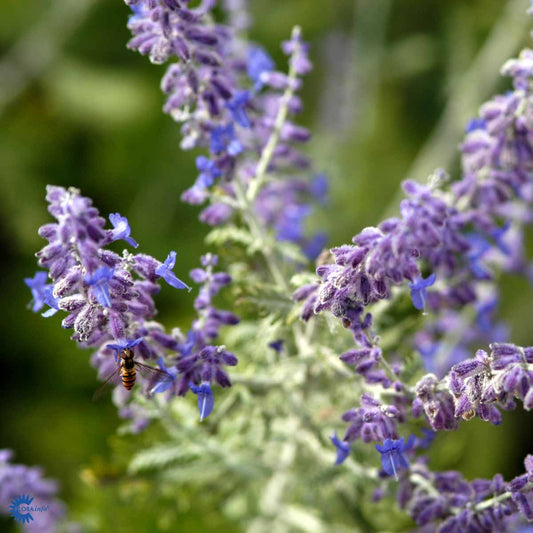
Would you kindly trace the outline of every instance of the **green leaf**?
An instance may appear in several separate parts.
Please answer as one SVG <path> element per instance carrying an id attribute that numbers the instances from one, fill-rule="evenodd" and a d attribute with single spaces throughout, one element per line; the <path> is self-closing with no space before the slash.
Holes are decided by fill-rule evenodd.
<path id="1" fill-rule="evenodd" d="M 156 446 L 140 452 L 134 456 L 128 468 L 129 473 L 137 473 L 149 470 L 160 470 L 179 460 L 189 459 L 198 455 L 198 453 L 192 450 L 184 448 L 173 443 L 172 444 Z"/>
<path id="2" fill-rule="evenodd" d="M 248 247 L 252 246 L 254 239 L 248 231 L 233 225 L 229 225 L 227 226 L 213 229 L 206 237 L 206 243 L 209 245 L 222 246 L 230 242 L 238 243 Z"/>

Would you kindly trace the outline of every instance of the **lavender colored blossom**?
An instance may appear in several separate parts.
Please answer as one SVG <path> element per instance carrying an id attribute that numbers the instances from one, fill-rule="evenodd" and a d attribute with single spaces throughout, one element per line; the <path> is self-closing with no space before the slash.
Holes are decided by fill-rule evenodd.
<path id="1" fill-rule="evenodd" d="M 294 65 L 297 74 L 301 76 L 307 74 L 313 68 L 308 56 L 309 50 L 309 45 L 302 41 L 301 35 L 299 31 L 295 31 L 290 40 L 283 42 L 282 49 L 285 54 L 291 56 L 291 61 Z"/>
<path id="2" fill-rule="evenodd" d="M 530 409 L 532 405 L 529 400 L 528 394 L 532 388 L 533 382 L 533 373 L 528 369 L 528 365 L 533 359 L 533 349 L 519 347 L 512 344 L 500 343 L 491 344 L 491 354 L 479 349 L 475 358 L 466 360 L 452 367 L 448 380 L 448 386 L 453 394 L 455 403 L 455 416 L 469 419 L 476 415 L 495 424 L 501 423 L 501 414 L 498 407 L 512 410 L 515 406 L 514 398 L 522 400 L 526 409 Z"/>
<path id="3" fill-rule="evenodd" d="M 211 386 L 215 383 L 222 387 L 231 387 L 231 381 L 225 369 L 226 366 L 235 366 L 238 362 L 237 357 L 222 346 L 211 345 L 212 341 L 217 338 L 220 328 L 225 325 L 236 325 L 240 319 L 231 312 L 217 309 L 213 306 L 212 301 L 222 288 L 231 283 L 231 278 L 226 272 L 215 272 L 214 268 L 218 262 L 217 255 L 207 254 L 201 258 L 202 268 L 196 268 L 190 272 L 191 279 L 202 286 L 193 304 L 199 315 L 184 339 L 173 347 L 177 353 L 166 363 L 163 357 L 158 360 L 159 368 L 169 375 L 169 379 L 158 383 L 152 388 L 151 393 L 163 393 L 168 391 L 170 394 L 185 395 L 189 389 L 198 396 L 198 402 L 201 419 L 207 418 L 214 408 L 214 397 Z"/>
<path id="4" fill-rule="evenodd" d="M 121 352 L 127 349 L 131 349 L 138 345 L 143 341 L 143 337 L 140 337 L 132 340 L 124 339 L 119 339 L 116 344 L 107 344 L 105 347 L 115 352 L 115 358 L 117 361 Z"/>
<path id="5" fill-rule="evenodd" d="M 149 54 L 152 61 L 163 62 L 174 56 L 179 62 L 170 65 L 162 81 L 162 89 L 168 96 L 165 111 L 184 124 L 182 148 L 209 147 L 210 155 L 197 157 L 197 166 L 200 173 L 194 185 L 183 193 L 182 200 L 194 204 L 203 204 L 209 197 L 209 190 L 216 182 L 221 183 L 237 179 L 245 182 L 251 178 L 246 169 L 247 162 L 239 159 L 239 155 L 246 152 L 250 146 L 262 148 L 268 144 L 283 97 L 279 92 L 288 89 L 289 77 L 275 69 L 274 63 L 266 51 L 254 45 L 245 48 L 230 39 L 231 32 L 221 26 L 210 23 L 205 16 L 211 6 L 191 11 L 180 7 L 175 13 L 167 4 L 159 5 L 144 1 L 136 4 L 135 13 L 129 24 L 134 36 L 129 46 L 144 54 Z M 325 242 L 324 235 L 304 236 L 303 222 L 310 212 L 310 207 L 301 202 L 292 204 L 287 194 L 285 208 L 277 211 L 278 219 L 270 222 L 279 239 L 298 243 L 307 257 L 314 259 L 320 252 Z M 292 148 L 291 144 L 308 141 L 310 135 L 308 131 L 286 120 L 282 127 L 281 138 L 272 157 L 271 169 L 280 165 L 298 167 L 308 166 L 307 159 Z M 283 52 L 288 55 L 296 76 L 292 83 L 296 89 L 300 84 L 299 78 L 312 68 L 308 58 L 308 45 L 304 43 L 298 30 L 283 45 Z M 215 226 L 225 223 L 233 215 L 232 210 L 227 204 L 216 202 L 201 213 L 200 220 Z M 323 198 L 325 192 L 323 179 L 312 183 L 313 193 Z M 298 98 L 294 97 L 288 102 L 290 114 L 298 113 L 301 107 Z M 225 194 L 234 199 L 234 191 L 230 188 L 224 188 Z M 241 69 L 244 62 L 248 80 L 243 79 Z M 227 7 L 231 16 L 235 17 L 235 6 Z M 251 81 L 253 85 L 253 93 L 248 87 Z"/>
<path id="6" fill-rule="evenodd" d="M 444 183 L 442 175 L 433 179 L 428 187 L 409 182 L 404 183 L 404 189 L 411 198 L 401 203 L 401 218 L 387 220 L 377 228 L 367 228 L 354 238 L 353 259 L 347 258 L 348 248 L 333 249 L 335 265 L 319 273 L 324 285 L 319 300 L 314 303 L 314 311 L 332 310 L 352 327 L 357 328 L 358 324 L 348 317 L 350 310 L 359 303 L 365 306 L 389 296 L 390 285 L 402 283 L 405 279 L 412 286 L 420 277 L 420 261 L 426 261 L 434 273 L 452 281 L 447 288 L 430 299 L 432 309 L 460 306 L 476 302 L 476 281 L 491 279 L 492 275 L 485 261 L 488 253 L 495 249 L 501 254 L 497 261 L 510 252 L 503 238 L 509 226 L 508 222 L 501 227 L 498 221 L 499 214 L 514 198 L 523 199 L 527 197 L 527 175 L 531 160 L 524 118 L 515 114 L 525 96 L 520 92 L 524 84 L 519 79 L 529 71 L 515 68 L 510 64 L 503 69 L 504 73 L 514 75 L 517 90 L 507 95 L 499 97 L 482 107 L 480 119 L 468 126 L 466 139 L 462 146 L 464 177 L 451 187 L 452 194 L 447 197 L 437 190 Z M 415 305 L 421 306 L 424 291 L 414 293 Z M 513 141 L 509 140 L 510 129 L 514 129 Z"/>
<path id="7" fill-rule="evenodd" d="M 161 370 L 171 377 L 167 380 L 160 380 L 152 389 L 151 393 L 161 393 L 165 392 L 170 389 L 175 389 L 177 376 L 177 368 L 173 367 L 167 368 L 162 357 L 158 357 L 158 365 Z"/>
<path id="8" fill-rule="evenodd" d="M 197 167 L 200 172 L 200 174 L 196 181 L 195 186 L 201 189 L 206 189 L 215 183 L 216 178 L 220 177 L 222 173 L 221 172 L 214 161 L 210 160 L 204 156 L 199 156 L 196 161 Z"/>
<path id="9" fill-rule="evenodd" d="M 189 383 L 211 382 L 215 382 L 222 387 L 227 387 L 231 386 L 231 382 L 227 373 L 224 369 L 224 366 L 235 366 L 237 363 L 237 359 L 234 354 L 225 350 L 224 347 L 206 345 L 198 351 L 196 351 L 179 359 L 176 366 L 180 375 L 178 382 L 178 394 L 183 395 L 190 387 Z"/>
<path id="10" fill-rule="evenodd" d="M 361 407 L 349 411 L 344 414 L 342 418 L 344 421 L 350 423 L 343 440 L 349 443 L 359 439 L 366 443 L 373 441 L 382 442 L 388 439 L 398 439 L 397 429 L 397 425 L 401 418 L 401 412 L 395 405 L 384 405 L 369 394 L 365 392 L 361 398 Z"/>
<path id="11" fill-rule="evenodd" d="M 410 470 L 417 478 L 404 476 L 400 478 L 398 492 L 400 507 L 407 510 L 412 518 L 423 531 L 437 531 L 441 533 L 458 533 L 463 531 L 488 532 L 509 531 L 516 508 L 507 491 L 508 486 L 498 473 L 492 480 L 478 479 L 468 482 L 456 471 L 432 473 L 423 462 L 412 464 Z M 423 479 L 423 484 L 418 485 L 413 479 Z M 495 502 L 490 505 L 491 497 Z"/>
<path id="12" fill-rule="evenodd" d="M 44 300 L 52 308 L 44 314 L 51 314 L 57 310 L 68 313 L 61 322 L 64 328 L 73 330 L 72 339 L 86 347 L 96 347 L 97 351 L 92 358 L 92 364 L 98 368 L 100 378 L 105 379 L 115 369 L 118 353 L 125 348 L 136 346 L 137 354 L 143 359 L 155 359 L 177 349 L 178 340 L 165 332 L 163 327 L 153 320 L 156 310 L 153 297 L 159 290 L 158 281 L 162 278 L 174 287 L 183 288 L 188 287 L 171 272 L 177 255 L 172 251 L 164 264 L 145 254 L 132 255 L 126 251 L 121 257 L 106 247 L 117 238 L 117 229 L 123 222 L 119 215 L 110 217 L 115 221 L 115 229 L 105 230 L 105 221 L 87 198 L 81 196 L 78 190 L 49 186 L 47 192 L 50 212 L 58 222 L 42 226 L 38 233 L 50 242 L 37 254 L 40 266 L 47 269 L 51 284 L 45 284 L 46 272 L 30 281 L 35 291 L 34 298 L 41 308 Z M 127 238 L 128 231 L 122 227 L 119 232 L 123 238 Z"/>
<path id="13" fill-rule="evenodd" d="M 211 226 L 218 226 L 225 223 L 233 216 L 234 212 L 232 207 L 222 203 L 214 203 L 203 210 L 200 216 L 200 220 L 205 223 Z"/>
<path id="14" fill-rule="evenodd" d="M 434 431 L 447 430 L 452 430 L 458 428 L 458 421 L 455 416 L 454 398 L 450 392 L 444 388 L 439 387 L 440 383 L 436 376 L 429 374 L 419 380 L 415 388 L 416 395 L 412 404 L 412 417 L 417 418 L 425 414 L 431 427 Z"/>
<path id="15" fill-rule="evenodd" d="M 380 383 L 383 387 L 388 388 L 391 384 L 391 380 L 379 366 L 382 356 L 381 350 L 377 347 L 365 347 L 350 350 L 342 354 L 339 358 L 344 362 L 354 367 L 355 371 L 364 377 L 367 383 L 372 384 Z"/>

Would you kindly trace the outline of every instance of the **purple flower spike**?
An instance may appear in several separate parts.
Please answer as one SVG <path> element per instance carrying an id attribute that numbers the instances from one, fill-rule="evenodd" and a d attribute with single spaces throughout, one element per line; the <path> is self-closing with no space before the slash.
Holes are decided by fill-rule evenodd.
<path id="1" fill-rule="evenodd" d="M 191 291 L 191 288 L 183 282 L 176 277 L 172 270 L 174 267 L 176 259 L 176 251 L 171 251 L 167 257 L 164 263 L 156 269 L 155 274 L 163 278 L 167 283 L 173 287 L 178 289 L 182 289 L 186 288 Z"/>
<path id="2" fill-rule="evenodd" d="M 208 417 L 211 413 L 213 409 L 214 405 L 214 397 L 209 382 L 204 382 L 199 386 L 192 384 L 188 385 L 192 392 L 198 396 L 198 405 L 200 416 L 200 421 L 202 421 Z"/>
<path id="3" fill-rule="evenodd" d="M 128 221 L 126 217 L 122 217 L 119 213 L 109 214 L 109 219 L 114 228 L 112 231 L 112 241 L 120 240 L 124 240 L 134 248 L 138 248 L 138 243 L 130 236 L 131 230 Z"/>
<path id="4" fill-rule="evenodd" d="M 109 292 L 109 281 L 113 278 L 114 272 L 114 268 L 110 268 L 102 265 L 92 276 L 88 274 L 85 278 L 85 282 L 93 287 L 93 293 L 96 299 L 102 306 L 110 308 L 111 306 L 111 302 Z"/>
<path id="5" fill-rule="evenodd" d="M 424 279 L 421 277 L 417 279 L 413 282 L 408 284 L 411 291 L 411 299 L 416 309 L 421 310 L 425 309 L 426 295 L 426 291 L 427 287 L 432 286 L 436 279 L 436 274 L 434 273 Z"/>
<path id="6" fill-rule="evenodd" d="M 351 450 L 351 446 L 348 442 L 342 441 L 337 437 L 337 433 L 335 431 L 333 435 L 330 439 L 331 441 L 337 449 L 337 454 L 336 458 L 335 465 L 339 465 L 343 463 L 349 455 Z"/>
<path id="7" fill-rule="evenodd" d="M 48 278 L 48 272 L 38 271 L 33 278 L 25 278 L 24 281 L 26 285 L 30 288 L 32 295 L 32 302 L 30 302 L 33 312 L 37 312 L 45 305 L 47 297 L 51 290 L 52 285 L 48 285 L 46 282 Z"/>
<path id="8" fill-rule="evenodd" d="M 409 463 L 404 454 L 410 447 L 410 441 L 404 444 L 404 437 L 398 440 L 386 439 L 385 440 L 383 445 L 375 445 L 376 450 L 382 454 L 381 457 L 382 467 L 385 472 L 390 476 L 394 475 L 397 481 L 398 479 L 397 471 L 401 468 L 409 468 Z"/>

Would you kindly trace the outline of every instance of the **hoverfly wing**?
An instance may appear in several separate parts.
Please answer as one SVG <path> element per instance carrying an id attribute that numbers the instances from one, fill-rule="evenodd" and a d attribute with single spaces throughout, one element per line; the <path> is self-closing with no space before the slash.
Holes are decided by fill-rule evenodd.
<path id="1" fill-rule="evenodd" d="M 170 386 L 173 380 L 173 376 L 166 372 L 162 370 L 145 365 L 136 361 L 135 364 L 135 368 L 148 383 L 148 390 L 150 395 L 156 385 L 163 384 L 167 384 Z"/>
<path id="2" fill-rule="evenodd" d="M 92 400 L 95 401 L 99 399 L 104 396 L 110 386 L 119 385 L 121 382 L 120 366 L 116 368 L 106 379 L 103 384 L 98 387 L 93 396 Z"/>

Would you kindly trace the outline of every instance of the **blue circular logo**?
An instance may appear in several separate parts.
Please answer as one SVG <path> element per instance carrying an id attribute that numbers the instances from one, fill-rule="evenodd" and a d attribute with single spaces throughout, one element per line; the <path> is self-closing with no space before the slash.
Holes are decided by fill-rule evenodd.
<path id="1" fill-rule="evenodd" d="M 26 524 L 33 520 L 33 517 L 28 510 L 34 498 L 29 495 L 17 495 L 11 502 L 9 508 L 10 515 L 19 523 Z"/>

